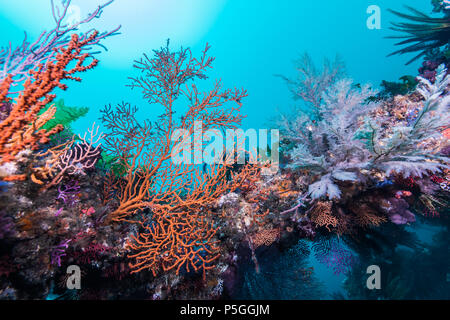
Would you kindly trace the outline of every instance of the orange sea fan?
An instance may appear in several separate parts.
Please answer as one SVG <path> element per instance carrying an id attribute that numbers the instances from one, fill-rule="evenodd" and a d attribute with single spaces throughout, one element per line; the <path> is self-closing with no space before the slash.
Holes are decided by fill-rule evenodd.
<path id="1" fill-rule="evenodd" d="M 252 235 L 252 241 L 255 249 L 263 245 L 268 246 L 269 246 L 276 241 L 280 237 L 281 233 L 280 229 L 278 228 L 274 228 L 276 229 L 265 229 L 256 233 L 253 237 Z"/>
<path id="2" fill-rule="evenodd" d="M 310 215 L 310 220 L 320 227 L 326 227 L 331 232 L 330 226 L 336 228 L 338 224 L 338 219 L 332 215 L 331 209 L 332 209 L 332 201 L 317 201 L 308 212 Z"/>
<path id="3" fill-rule="evenodd" d="M 182 130 L 188 137 L 193 135 L 196 123 L 201 122 L 203 130 L 236 129 L 240 124 L 243 116 L 239 113 L 243 98 L 247 96 L 246 91 L 237 89 L 222 89 L 220 82 L 216 82 L 211 90 L 201 93 L 193 80 L 206 79 L 205 70 L 209 69 L 213 59 L 207 56 L 208 44 L 199 59 L 193 57 L 189 49 L 171 52 L 168 46 L 156 51 L 153 60 L 146 56 L 135 64 L 143 76 L 132 80 L 132 87 L 142 90 L 144 97 L 151 103 L 158 103 L 164 107 L 164 112 L 155 124 L 148 121 L 138 123 L 136 116 L 137 109 L 125 103 L 113 108 L 107 106 L 103 112 L 102 120 L 109 132 L 105 136 L 104 150 L 114 156 L 118 164 L 122 164 L 124 173 L 118 186 L 113 178 L 106 187 L 105 199 L 111 201 L 110 192 L 117 187 L 115 192 L 118 204 L 109 215 L 109 221 L 138 223 L 141 228 L 140 233 L 131 237 L 127 247 L 133 251 L 129 257 L 134 260 L 130 265 L 133 273 L 148 269 L 155 275 L 161 270 L 165 272 L 202 271 L 204 276 L 206 271 L 214 267 L 214 262 L 219 256 L 219 247 L 216 233 L 220 224 L 220 213 L 213 211 L 214 205 L 221 196 L 236 189 L 251 190 L 260 173 L 259 166 L 247 164 L 237 169 L 232 166 L 230 155 L 215 163 L 199 165 L 192 163 L 174 163 L 172 157 L 179 147 L 172 138 L 175 131 Z M 179 100 L 187 102 L 187 110 L 179 119 L 174 117 L 176 104 Z M 136 216 L 146 210 L 151 211 L 151 220 L 136 220 Z"/>

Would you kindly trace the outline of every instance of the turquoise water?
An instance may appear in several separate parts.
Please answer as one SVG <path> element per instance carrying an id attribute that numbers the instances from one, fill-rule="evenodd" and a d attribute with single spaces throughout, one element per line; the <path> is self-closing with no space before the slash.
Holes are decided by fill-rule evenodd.
<path id="1" fill-rule="evenodd" d="M 270 128 L 273 124 L 270 119 L 283 112 L 293 109 L 296 105 L 285 83 L 275 75 L 295 76 L 294 60 L 307 51 L 319 65 L 324 58 L 332 59 L 338 54 L 346 66 L 347 75 L 359 83 L 369 83 L 378 88 L 382 80 L 396 81 L 403 75 L 416 75 L 421 61 L 406 65 L 409 56 L 385 57 L 394 50 L 395 40 L 385 38 L 393 33 L 389 28 L 390 22 L 398 19 L 387 9 L 402 10 L 405 4 L 429 13 L 431 9 L 429 1 L 419 0 L 295 0 L 115 0 L 103 13 L 101 19 L 93 21 L 89 26 L 107 31 L 121 24 L 121 34 L 101 42 L 109 49 L 98 54 L 100 64 L 94 71 L 84 74 L 82 83 L 72 83 L 66 92 L 56 91 L 58 98 L 64 99 L 66 105 L 90 107 L 88 115 L 76 121 L 72 127 L 76 133 L 81 133 L 91 126 L 93 121 L 99 122 L 100 110 L 106 105 L 125 101 L 137 105 L 147 118 L 155 118 L 161 111 L 160 107 L 147 104 L 141 97 L 141 93 L 124 86 L 129 83 L 128 77 L 136 75 L 132 62 L 146 53 L 165 45 L 166 40 L 170 38 L 171 48 L 190 47 L 196 57 L 208 42 L 212 47 L 210 53 L 216 57 L 212 70 L 207 74 L 213 79 L 222 79 L 224 87 L 241 87 L 247 89 L 249 96 L 245 99 L 241 112 L 246 115 L 242 128 Z M 36 38 L 42 30 L 52 28 L 53 22 L 49 16 L 50 2 L 46 0 L 0 0 L 0 27 L 2 45 L 10 41 L 13 46 L 21 44 L 25 30 L 31 40 Z M 345 275 L 335 275 L 332 270 L 321 264 L 311 257 L 309 262 L 314 268 L 317 277 L 326 286 L 327 298 L 341 290 Z M 418 226 L 410 227 L 424 243 L 432 244 L 434 234 L 441 230 L 438 226 Z M 370 30 L 366 24 L 369 15 L 367 9 L 372 4 L 381 8 L 381 29 Z M 79 7 L 81 14 L 92 11 L 100 0 L 80 0 L 73 2 Z"/>
<path id="2" fill-rule="evenodd" d="M 103 41 L 109 51 L 99 54 L 100 64 L 96 70 L 85 74 L 81 84 L 72 83 L 68 92 L 56 93 L 70 106 L 89 106 L 89 116 L 77 121 L 74 129 L 84 132 L 99 115 L 99 110 L 105 105 L 118 103 L 124 100 L 137 105 L 147 113 L 157 115 L 160 110 L 146 106 L 139 93 L 126 87 L 128 77 L 136 74 L 132 68 L 133 61 L 161 46 L 170 38 L 172 48 L 191 47 L 194 54 L 199 54 L 207 42 L 211 45 L 211 54 L 217 58 L 209 74 L 212 79 L 221 78 L 226 87 L 245 87 L 249 93 L 242 110 L 247 116 L 242 125 L 246 128 L 265 128 L 270 124 L 269 119 L 277 114 L 277 110 L 286 111 L 295 105 L 285 83 L 274 74 L 294 75 L 294 61 L 306 50 L 318 64 L 326 57 L 333 59 L 338 53 L 346 65 L 348 75 L 361 83 L 369 82 L 377 87 L 382 80 L 395 81 L 404 74 L 416 74 L 420 61 L 405 67 L 406 56 L 385 57 L 393 50 L 394 40 L 384 38 L 394 33 L 389 29 L 390 22 L 397 19 L 386 9 L 400 10 L 406 4 L 429 13 L 431 7 L 428 1 L 418 0 L 379 0 L 375 1 L 355 0 L 338 1 L 334 0 L 311 1 L 271 0 L 213 0 L 117 0 L 104 10 L 101 20 L 93 21 L 92 27 L 107 31 L 122 24 L 121 34 Z M 46 0 L 0 0 L 0 27 L 3 43 L 10 41 L 14 44 L 21 43 L 25 29 L 33 40 L 45 26 L 51 29 L 50 2 Z M 365 24 L 370 15 L 365 12 L 373 3 L 381 8 L 381 30 L 369 30 Z M 100 1 L 80 0 L 73 2 L 81 8 L 81 13 L 91 12 Z"/>

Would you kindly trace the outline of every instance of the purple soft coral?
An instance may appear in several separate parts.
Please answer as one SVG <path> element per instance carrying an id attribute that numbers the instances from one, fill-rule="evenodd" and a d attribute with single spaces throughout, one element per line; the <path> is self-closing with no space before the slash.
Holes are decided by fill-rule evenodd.
<path id="1" fill-rule="evenodd" d="M 390 198 L 381 206 L 388 216 L 391 222 L 398 225 L 410 223 L 416 220 L 414 214 L 408 210 L 409 206 L 407 202 L 404 199 Z"/>
<path id="2" fill-rule="evenodd" d="M 72 180 L 70 183 L 65 185 L 64 187 L 60 186 L 58 187 L 58 191 L 59 193 L 57 199 L 62 200 L 63 200 L 64 204 L 68 205 L 69 206 L 73 206 L 77 201 L 78 203 L 78 193 L 80 189 L 80 187 L 77 181 Z"/>
<path id="3" fill-rule="evenodd" d="M 61 259 L 63 256 L 67 256 L 65 252 L 68 247 L 68 245 L 71 240 L 72 239 L 70 239 L 62 242 L 58 245 L 52 249 L 51 256 L 51 264 L 53 265 L 57 264 L 59 268 L 61 265 Z"/>

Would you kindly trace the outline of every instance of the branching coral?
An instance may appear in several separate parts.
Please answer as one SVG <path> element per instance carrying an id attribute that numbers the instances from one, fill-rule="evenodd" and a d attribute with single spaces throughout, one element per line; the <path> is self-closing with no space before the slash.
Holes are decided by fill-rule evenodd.
<path id="1" fill-rule="evenodd" d="M 300 240 L 298 244 L 282 252 L 273 251 L 261 257 L 261 269 L 259 273 L 255 273 L 253 269 L 247 270 L 244 275 L 242 287 L 237 295 L 236 299 L 277 299 L 282 300 L 290 299 L 294 300 L 298 299 L 303 300 L 320 298 L 323 294 L 324 287 L 318 280 L 313 268 L 309 266 L 308 262 L 310 253 L 308 244 Z"/>
<path id="2" fill-rule="evenodd" d="M 79 135 L 77 141 L 74 136 L 69 140 L 40 152 L 33 154 L 29 167 L 25 176 L 29 174 L 32 181 L 36 184 L 42 185 L 41 190 L 45 190 L 51 187 L 58 185 L 65 177 L 72 176 L 84 176 L 88 170 L 92 170 L 99 159 L 101 155 L 101 144 L 100 142 L 104 135 L 98 133 L 99 127 L 94 124 L 83 136 Z"/>
<path id="3" fill-rule="evenodd" d="M 380 216 L 377 212 L 366 204 L 362 203 L 363 204 L 357 204 L 352 208 L 352 212 L 354 212 L 355 216 L 354 220 L 359 227 L 365 228 L 374 226 L 378 227 L 379 226 L 383 223 L 387 221 L 387 220 L 384 216 Z"/>
<path id="4" fill-rule="evenodd" d="M 45 65 L 56 60 L 56 49 L 69 45 L 71 41 L 72 33 L 93 20 L 100 17 L 104 8 L 111 4 L 113 0 L 98 6 L 97 9 L 79 21 L 69 22 L 67 20 L 68 11 L 71 6 L 71 0 L 62 0 L 59 7 L 54 0 L 51 1 L 53 18 L 56 24 L 52 30 L 48 32 L 44 31 L 34 43 L 28 43 L 26 33 L 25 38 L 21 45 L 16 48 L 9 47 L 0 49 L 0 81 L 4 81 L 9 75 L 12 85 L 18 85 L 30 77 L 29 71 L 37 69 L 41 65 Z M 80 35 L 80 41 L 86 41 L 86 43 L 81 49 L 84 51 L 90 51 L 92 47 L 98 45 L 104 47 L 100 42 L 106 38 L 115 35 L 120 28 L 120 26 L 111 31 L 101 33 L 92 38 L 93 31 L 92 29 L 85 33 Z"/>
<path id="5" fill-rule="evenodd" d="M 54 118 L 47 122 L 43 127 L 43 129 L 49 130 L 57 126 L 58 124 L 63 125 L 65 131 L 61 133 L 64 137 L 73 136 L 73 132 L 71 126 L 75 121 L 87 115 L 89 108 L 85 107 L 72 107 L 65 105 L 64 100 L 60 99 L 50 106 L 49 107 L 53 106 L 56 108 L 56 112 Z M 54 139 L 56 144 L 58 139 Z M 45 107 L 42 111 L 46 111 Z M 54 138 L 60 138 L 59 136 Z"/>
<path id="6" fill-rule="evenodd" d="M 24 82 L 24 88 L 20 93 L 16 100 L 8 117 L 0 123 L 0 129 L 2 133 L 0 137 L 0 165 L 13 160 L 19 152 L 29 149 L 36 150 L 41 145 L 49 142 L 49 137 L 63 129 L 62 126 L 58 126 L 48 131 L 40 128 L 55 115 L 56 108 L 49 108 L 43 114 L 39 115 L 40 111 L 55 98 L 55 95 L 50 93 L 56 88 L 65 89 L 68 87 L 60 81 L 65 80 L 69 80 L 82 81 L 75 74 L 86 71 L 95 67 L 98 61 L 94 59 L 89 64 L 83 65 L 90 55 L 86 53 L 81 53 L 81 50 L 95 40 L 98 34 L 96 31 L 88 38 L 81 41 L 77 35 L 73 35 L 71 40 L 68 45 L 57 49 L 57 53 L 54 62 L 49 62 L 45 65 L 40 65 L 39 69 L 30 71 L 32 77 Z M 4 101 L 7 98 L 12 81 L 12 77 L 8 76 L 0 85 L 0 101 Z M 74 66 L 68 67 L 72 61 L 76 62 Z M 7 180 L 15 177 L 6 177 Z"/>
<path id="7" fill-rule="evenodd" d="M 265 229 L 257 233 L 252 237 L 252 241 L 255 249 L 263 245 L 268 246 L 269 246 L 277 240 L 279 239 L 281 232 L 281 230 L 277 228 L 273 229 Z"/>
<path id="8" fill-rule="evenodd" d="M 11 99 L 7 99 L 4 101 L 0 102 L 0 122 L 7 118 L 12 109 L 12 106 Z"/>
<path id="9" fill-rule="evenodd" d="M 189 144 L 185 138 L 193 135 L 196 124 L 201 121 L 203 130 L 216 129 L 232 129 L 237 127 L 243 117 L 238 112 L 247 93 L 243 90 L 222 90 L 220 82 L 216 82 L 212 90 L 202 94 L 191 80 L 206 78 L 205 71 L 210 68 L 213 58 L 207 57 L 208 45 L 200 59 L 193 58 L 189 49 L 182 49 L 177 52 L 171 52 L 168 46 L 154 52 L 154 58 L 145 57 L 136 63 L 136 67 L 143 73 L 142 77 L 132 79 L 131 87 L 141 89 L 145 98 L 151 103 L 157 103 L 163 106 L 164 112 L 156 123 L 147 122 L 139 123 L 136 114 L 138 110 L 125 103 L 114 109 L 107 107 L 103 110 L 103 122 L 109 131 L 105 138 L 104 148 L 109 154 L 114 155 L 117 163 L 122 163 L 125 169 L 123 177 L 119 178 L 118 205 L 109 216 L 112 221 L 130 221 L 138 214 L 149 208 L 150 216 L 138 222 L 144 231 L 138 235 L 132 237 L 128 247 L 136 252 L 129 256 L 136 261 L 130 265 L 134 273 L 148 268 L 155 274 L 161 269 L 165 271 L 175 270 L 177 274 L 182 270 L 190 271 L 207 270 L 213 267 L 213 262 L 218 256 L 217 240 L 214 239 L 217 228 L 211 213 L 211 206 L 221 195 L 247 183 L 258 173 L 258 167 L 246 165 L 240 172 L 229 172 L 231 158 L 227 157 L 221 163 L 198 165 L 188 161 L 178 165 L 173 159 L 181 150 L 174 135 L 181 130 L 184 134 L 180 145 L 185 146 Z M 175 104 L 186 102 L 189 108 L 180 119 L 175 118 Z M 227 103 L 234 103 L 227 109 Z M 115 184 L 111 180 L 110 187 Z"/>
<path id="10" fill-rule="evenodd" d="M 403 36 L 392 36 L 389 38 L 400 39 L 406 39 L 396 44 L 399 45 L 407 45 L 406 47 L 390 54 L 390 55 L 416 52 L 420 53 L 410 60 L 407 64 L 411 63 L 433 50 L 449 44 L 450 34 L 450 17 L 446 16 L 441 18 L 433 18 L 411 7 L 407 7 L 413 14 L 406 14 L 391 10 L 390 11 L 396 15 L 411 22 L 409 23 L 405 22 L 397 23 L 392 23 L 393 27 L 390 29 L 407 34 Z"/>
<path id="11" fill-rule="evenodd" d="M 315 116 L 320 117 L 319 113 L 319 109 L 322 103 L 322 92 L 334 84 L 344 76 L 344 65 L 338 56 L 333 62 L 326 59 L 323 64 L 322 70 L 319 71 L 314 64 L 309 54 L 304 53 L 296 63 L 297 79 L 291 79 L 281 75 L 278 76 L 285 80 L 295 100 L 300 99 L 307 103 L 310 108 L 306 108 L 305 112 L 311 111 Z"/>
<path id="12" fill-rule="evenodd" d="M 377 106 L 373 103 L 366 103 L 367 99 L 376 93 L 367 86 L 360 88 L 353 87 L 351 80 L 341 80 L 322 91 L 323 102 L 317 107 L 316 114 L 320 117 L 316 120 L 302 113 L 293 118 L 283 117 L 281 121 L 282 133 L 285 139 L 294 143 L 295 147 L 288 153 L 291 159 L 288 167 L 308 170 L 312 173 L 321 176 L 320 180 L 310 185 L 308 194 L 315 199 L 325 196 L 331 199 L 340 197 L 341 192 L 334 181 L 355 181 L 357 177 L 356 172 L 367 163 L 369 155 L 363 143 L 354 138 L 359 129 L 358 118 Z"/>
<path id="13" fill-rule="evenodd" d="M 63 201 L 65 205 L 70 206 L 72 206 L 78 202 L 78 195 L 80 188 L 80 187 L 77 181 L 71 181 L 70 183 L 63 186 L 60 185 L 58 188 L 58 195 L 57 200 L 59 199 Z"/>

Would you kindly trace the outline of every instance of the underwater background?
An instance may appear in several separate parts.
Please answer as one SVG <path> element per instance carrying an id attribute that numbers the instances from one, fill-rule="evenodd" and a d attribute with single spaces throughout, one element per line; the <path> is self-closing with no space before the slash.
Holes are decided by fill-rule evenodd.
<path id="1" fill-rule="evenodd" d="M 39 251 L 35 257 L 46 255 L 54 258 L 60 248 L 70 249 L 68 237 L 59 233 L 44 244 L 32 227 L 23 230 L 23 215 L 51 208 L 50 217 L 61 205 L 61 186 L 72 184 L 71 176 L 44 191 L 6 179 L 2 183 L 2 224 L 18 226 L 20 237 L 0 233 L 1 253 L 11 261 L 0 265 L 1 299 L 60 299 L 70 298 L 93 299 L 145 298 L 162 299 L 178 298 L 193 299 L 450 299 L 450 258 L 448 204 L 448 190 L 408 181 L 415 176 L 408 173 L 402 177 L 405 188 L 398 180 L 378 177 L 382 192 L 365 178 L 361 191 L 370 203 L 381 202 L 386 198 L 402 201 L 412 194 L 418 199 L 429 191 L 440 192 L 433 207 L 439 212 L 425 214 L 428 206 L 410 201 L 393 205 L 399 212 L 409 207 L 416 218 L 400 223 L 389 213 L 369 227 L 347 238 L 338 232 L 329 237 L 329 223 L 305 236 L 300 230 L 296 237 L 292 235 L 297 216 L 284 223 L 282 212 L 296 206 L 301 196 L 276 200 L 261 200 L 259 206 L 271 215 L 271 230 L 288 230 L 287 235 L 280 231 L 271 243 L 255 249 L 244 242 L 248 235 L 232 237 L 218 233 L 215 237 L 226 243 L 227 258 L 217 265 L 222 268 L 201 283 L 201 272 L 191 272 L 183 265 L 176 275 L 162 275 L 154 268 L 129 275 L 125 240 L 120 241 L 119 259 L 111 258 L 112 245 L 121 235 L 138 234 L 137 227 L 114 226 L 102 233 L 119 234 L 112 239 L 80 245 L 70 261 L 61 261 L 66 253 L 52 261 L 41 261 L 33 270 L 23 271 L 32 261 L 17 257 L 48 246 L 47 254 Z M 289 79 L 295 78 L 299 59 L 306 51 L 318 68 L 326 57 L 332 61 L 337 55 L 345 68 L 335 68 L 352 79 L 354 88 L 365 88 L 365 84 L 385 94 L 376 98 L 391 103 L 396 95 L 406 96 L 415 92 L 408 87 L 427 59 L 423 56 L 407 65 L 414 53 L 387 56 L 398 49 L 397 40 L 386 37 L 398 35 L 390 23 L 403 20 L 390 10 L 408 13 L 407 5 L 427 15 L 447 18 L 447 44 L 448 40 L 448 13 L 443 2 L 424 0 L 324 0 L 320 1 L 264 0 L 115 0 L 103 9 L 102 15 L 79 28 L 79 32 L 112 30 L 120 26 L 119 34 L 104 38 L 95 57 L 99 62 L 95 69 L 81 74 L 82 81 L 70 83 L 68 90 L 54 89 L 57 105 L 88 108 L 68 122 L 72 133 L 83 135 L 95 121 L 106 134 L 118 120 L 111 116 L 108 128 L 108 114 L 101 109 L 125 101 L 140 108 L 138 119 L 156 119 L 165 111 L 163 105 L 149 104 L 142 97 L 142 86 L 128 77 L 137 77 L 138 72 L 133 69 L 134 61 L 161 48 L 162 59 L 167 40 L 171 49 L 188 48 L 199 58 L 207 42 L 211 47 L 207 54 L 216 57 L 207 73 L 209 84 L 199 84 L 199 89 L 208 89 L 213 79 L 221 79 L 224 88 L 245 88 L 248 94 L 239 111 L 245 116 L 238 127 L 244 129 L 280 129 L 281 140 L 288 136 L 276 119 L 297 109 L 302 102 L 294 97 Z M 28 39 L 37 39 L 42 32 L 54 28 L 51 2 L 46 0 L 0 0 L 0 29 L 2 46 L 20 47 L 26 32 Z M 57 269 L 70 264 L 88 264 L 87 282 L 93 288 L 81 293 L 55 285 L 66 272 Z M 77 212 L 99 212 L 106 216 L 120 206 L 120 196 L 109 205 L 103 198 L 101 208 L 86 194 L 86 201 L 76 200 Z M 307 192 L 298 185 L 298 172 L 291 173 L 292 166 L 282 161 L 293 161 L 292 146 L 281 143 L 281 166 L 293 184 L 291 191 L 301 195 Z M 76 190 L 81 193 L 79 186 L 100 190 L 104 186 L 98 176 L 108 176 L 108 168 L 121 165 L 121 159 L 112 164 L 102 163 L 101 173 L 88 173 L 95 182 L 78 180 Z M 85 16 L 107 1 L 73 0 L 70 14 L 75 18 Z M 442 151 L 441 168 L 424 168 L 420 176 L 433 178 L 440 183 L 448 181 L 448 159 Z M 383 290 L 368 290 L 366 267 L 377 264 L 382 271 Z M 448 128 L 448 91 L 444 85 L 439 92 L 443 124 L 435 127 Z M 20 193 L 31 203 L 17 215 L 8 203 Z M 380 28 L 370 29 L 367 22 L 373 13 L 366 10 L 374 5 L 379 7 Z M 244 193 L 242 185 L 233 192 L 241 197 L 239 211 L 255 197 L 252 192 Z M 39 246 L 16 250 L 14 237 L 38 242 Z M 237 205 L 226 199 L 218 197 L 222 210 L 229 212 Z M 448 48 L 443 45 L 438 60 L 448 67 Z M 432 146 L 434 155 L 448 147 L 448 134 L 439 147 Z M 213 247 L 204 244 L 211 239 L 206 236 L 204 242 L 196 244 L 206 252 L 201 261 Z M 81 226 L 83 219 L 74 230 L 94 230 L 97 225 Z M 264 185 L 255 187 L 259 190 L 272 190 L 272 185 L 264 180 Z M 329 192 L 321 197 L 323 204 L 334 201 Z M 153 217 L 144 204 L 138 213 Z M 312 202 L 312 209 L 305 209 L 306 215 L 314 215 L 316 203 Z M 120 294 L 110 287 L 120 280 Z M 128 214 L 113 218 L 115 222 L 130 218 Z M 406 104 L 420 103 L 415 95 Z M 45 227 L 51 230 L 55 221 L 50 219 Z M 127 87 L 130 83 L 138 84 L 137 91 Z M 318 175 L 303 183 L 311 186 Z M 148 232 L 153 233 L 155 227 L 141 226 Z M 88 258 L 83 245 L 94 253 Z M 407 171 L 395 168 L 390 171 L 400 174 Z M 223 233 L 233 233 L 227 223 Z M 53 202 L 45 204 L 48 191 Z M 353 200 L 342 196 L 348 206 Z M 335 179 L 348 183 L 351 178 Z M 96 281 L 96 277 L 104 280 L 100 286 Z M 141 186 L 143 182 L 139 181 L 130 185 Z M 333 202 L 333 211 L 340 205 Z M 75 261 L 84 256 L 85 262 Z M 338 185 L 343 190 L 351 187 Z M 0 66 L 8 64 L 3 59 Z"/>

